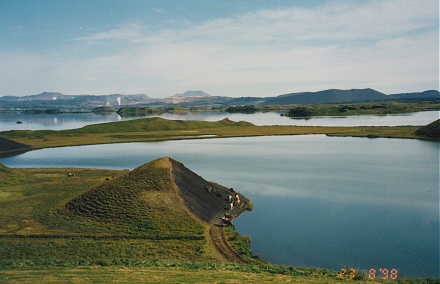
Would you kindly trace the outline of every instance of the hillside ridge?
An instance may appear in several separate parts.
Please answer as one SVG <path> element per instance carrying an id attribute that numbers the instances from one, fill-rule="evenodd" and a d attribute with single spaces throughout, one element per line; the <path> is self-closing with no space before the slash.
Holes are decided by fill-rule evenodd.
<path id="1" fill-rule="evenodd" d="M 187 235 L 199 230 L 200 224 L 208 224 L 219 216 L 223 215 L 227 207 L 226 196 L 230 193 L 230 189 L 208 181 L 187 168 L 181 163 L 169 157 L 163 157 L 142 165 L 123 175 L 109 180 L 94 187 L 73 198 L 65 204 L 63 213 L 74 218 L 87 219 L 99 224 L 111 231 L 123 229 L 133 232 L 164 236 L 180 234 Z"/>

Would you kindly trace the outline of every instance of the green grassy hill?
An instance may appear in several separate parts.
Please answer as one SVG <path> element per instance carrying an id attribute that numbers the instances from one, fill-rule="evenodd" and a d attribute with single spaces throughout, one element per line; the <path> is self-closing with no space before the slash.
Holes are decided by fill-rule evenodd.
<path id="1" fill-rule="evenodd" d="M 222 127 L 229 126 L 249 126 L 254 125 L 248 122 L 235 122 L 228 119 L 227 118 L 216 122 L 188 120 L 169 120 L 157 117 L 143 119 L 122 121 L 115 123 L 108 123 L 89 125 L 77 130 L 78 133 L 97 133 L 120 132 L 142 132 L 147 131 L 180 130 L 191 130 Z M 63 132 L 71 132 L 69 129 Z"/>
<path id="2" fill-rule="evenodd" d="M 107 181 L 85 192 L 69 201 L 58 212 L 64 214 L 70 218 L 81 220 L 81 222 L 90 224 L 90 230 L 95 229 L 108 231 L 147 236 L 158 238 L 171 237 L 179 238 L 186 237 L 203 238 L 204 230 L 203 224 L 188 214 L 177 194 L 172 181 L 170 160 L 166 157 L 143 165 L 119 177 Z"/>
<path id="3" fill-rule="evenodd" d="M 89 261 L 108 262 L 124 260 L 135 261 L 158 259 L 216 262 L 225 261 L 214 247 L 209 236 L 209 220 L 224 212 L 226 194 L 230 190 L 218 185 L 206 181 L 175 160 L 165 157 L 145 164 L 129 172 L 125 171 L 66 169 L 10 169 L 2 165 L 0 169 L 0 263 L 39 261 L 76 262 Z M 216 194 L 209 193 L 208 189 L 216 189 Z M 198 200 L 195 196 L 202 196 Z"/>
<path id="4" fill-rule="evenodd" d="M 161 259 L 218 261 L 219 257 L 205 236 L 206 230 L 205 225 L 188 213 L 175 191 L 171 180 L 169 163 L 164 160 L 158 160 L 146 164 L 130 172 L 103 170 L 59 169 L 8 169 L 2 165 L 0 175 L 0 262 L 56 261 L 63 262 L 101 261 L 108 262 L 124 259 L 133 261 L 149 259 Z M 75 175 L 68 177 L 69 172 Z"/>

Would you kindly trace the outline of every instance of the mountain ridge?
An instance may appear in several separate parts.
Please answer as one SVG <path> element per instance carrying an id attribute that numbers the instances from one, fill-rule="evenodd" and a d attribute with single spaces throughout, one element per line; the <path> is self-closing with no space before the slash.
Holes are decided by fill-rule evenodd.
<path id="1" fill-rule="evenodd" d="M 235 97 L 213 96 L 202 91 L 187 91 L 183 93 L 164 98 L 156 99 L 144 94 L 122 95 L 123 94 L 97 95 L 65 95 L 61 93 L 53 92 L 45 92 L 40 94 L 21 97 L 13 96 L 6 96 L 0 97 L 0 109 L 13 109 L 17 108 L 24 109 L 36 108 L 81 109 L 91 109 L 104 106 L 118 107 L 127 106 L 152 106 L 161 107 L 184 106 L 233 106 L 256 105 L 272 105 L 305 104 L 348 103 L 392 100 L 425 99 L 440 99 L 440 93 L 436 90 L 429 90 L 421 92 L 395 94 L 387 95 L 370 88 L 364 89 L 353 89 L 347 90 L 335 89 L 331 89 L 314 92 L 301 92 L 284 94 L 273 97 Z"/>
<path id="2" fill-rule="evenodd" d="M 370 88 L 365 89 L 354 89 L 346 90 L 332 89 L 315 92 L 307 92 L 293 93 L 277 96 L 279 97 L 271 98 L 263 103 L 267 105 L 274 104 L 310 104 L 331 103 L 354 102 L 384 100 L 388 99 L 387 95 L 377 91 Z"/>
<path id="3" fill-rule="evenodd" d="M 208 94 L 203 91 L 199 90 L 197 91 L 187 91 L 181 94 L 176 94 L 173 96 L 171 97 L 208 97 L 212 96 Z"/>
<path id="4" fill-rule="evenodd" d="M 404 93 L 395 94 L 387 95 L 391 98 L 396 99 L 440 99 L 440 95 L 439 91 L 435 90 L 425 90 L 427 91 L 420 92 Z"/>

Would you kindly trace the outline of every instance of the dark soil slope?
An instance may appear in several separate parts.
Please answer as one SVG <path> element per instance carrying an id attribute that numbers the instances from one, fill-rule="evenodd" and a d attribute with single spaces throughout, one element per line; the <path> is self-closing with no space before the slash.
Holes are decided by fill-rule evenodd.
<path id="1" fill-rule="evenodd" d="M 188 169 L 180 162 L 170 159 L 172 166 L 172 173 L 174 181 L 179 191 L 179 193 L 189 210 L 199 218 L 205 222 L 210 222 L 220 213 L 225 212 L 225 209 L 229 209 L 226 200 L 227 195 L 235 195 L 231 190 L 223 186 L 206 181 L 201 177 Z M 241 199 L 244 200 L 243 196 Z"/>
<path id="2" fill-rule="evenodd" d="M 416 130 L 416 134 L 419 136 L 422 136 L 435 139 L 440 139 L 440 119 L 437 120 L 427 125 Z"/>
<path id="3" fill-rule="evenodd" d="M 30 148 L 30 146 L 28 145 L 9 140 L 9 139 L 4 138 L 0 137 L 0 156 L 29 150 Z"/>

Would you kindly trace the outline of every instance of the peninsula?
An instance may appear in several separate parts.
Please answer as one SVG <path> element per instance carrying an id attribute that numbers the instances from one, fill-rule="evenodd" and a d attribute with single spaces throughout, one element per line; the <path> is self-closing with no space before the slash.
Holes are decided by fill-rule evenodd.
<path id="1" fill-rule="evenodd" d="M 293 135 L 324 134 L 330 136 L 346 136 L 376 138 L 380 137 L 387 138 L 396 138 L 419 139 L 438 140 L 438 128 L 432 127 L 434 135 L 424 135 L 428 132 L 418 131 L 422 127 L 416 126 L 396 126 L 392 127 L 382 126 L 348 127 L 298 126 L 257 126 L 251 123 L 243 121 L 237 122 L 232 121 L 227 118 L 216 122 L 183 120 L 169 120 L 156 117 L 133 120 L 89 125 L 82 128 L 56 131 L 52 130 L 15 130 L 0 132 L 0 155 L 41 148 L 101 144 L 136 142 L 162 141 L 169 140 L 222 138 L 231 137 L 264 136 L 279 135 Z"/>

